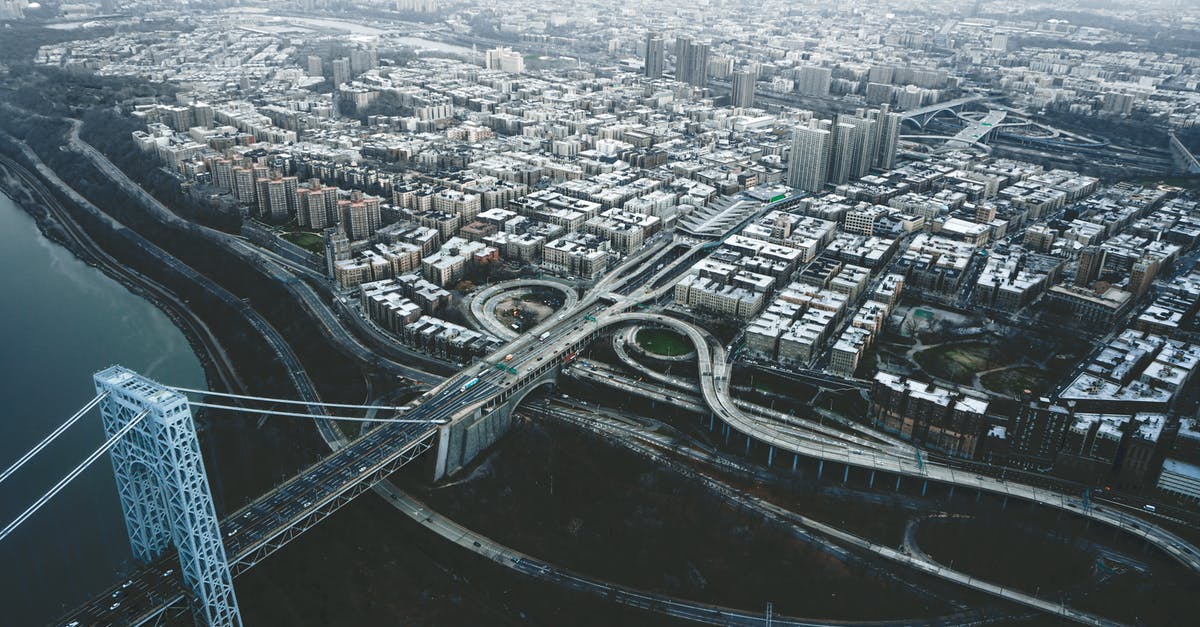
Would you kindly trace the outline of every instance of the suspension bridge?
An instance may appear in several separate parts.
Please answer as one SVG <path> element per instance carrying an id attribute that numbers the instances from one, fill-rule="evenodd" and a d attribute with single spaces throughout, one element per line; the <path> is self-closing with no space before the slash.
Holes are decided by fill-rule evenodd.
<path id="1" fill-rule="evenodd" d="M 0 474 L 0 482 L 7 480 L 98 407 L 106 440 L 0 531 L 2 542 L 107 452 L 110 456 L 131 548 L 141 566 L 128 575 L 128 580 L 78 608 L 60 621 L 64 625 L 142 624 L 166 612 L 191 612 L 197 624 L 239 626 L 241 622 L 232 580 L 431 447 L 443 418 L 405 418 L 403 407 L 309 402 L 167 387 L 118 365 L 95 374 L 95 397 Z M 255 415 L 373 423 L 364 436 L 221 520 L 217 519 L 190 408 L 201 407 Z M 376 418 L 327 414 L 330 410 L 347 414 L 364 409 L 382 413 Z M 189 394 L 235 401 L 241 405 L 187 399 Z M 298 412 L 250 405 L 262 404 L 297 406 Z"/>

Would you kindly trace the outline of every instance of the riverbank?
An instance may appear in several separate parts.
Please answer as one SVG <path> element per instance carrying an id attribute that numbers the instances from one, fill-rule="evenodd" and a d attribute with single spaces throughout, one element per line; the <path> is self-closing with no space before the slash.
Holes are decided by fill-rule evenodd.
<path id="1" fill-rule="evenodd" d="M 13 203 L 31 217 L 44 237 L 65 249 L 82 262 L 97 269 L 130 291 L 153 305 L 169 318 L 185 337 L 190 348 L 200 362 L 209 388 L 240 394 L 240 388 L 232 388 L 228 385 L 231 377 L 222 372 L 214 358 L 213 347 L 194 326 L 205 324 L 189 314 L 183 304 L 163 296 L 164 288 L 119 267 L 102 253 L 89 248 L 68 234 L 70 228 L 63 223 L 64 217 L 55 216 L 50 208 L 35 202 L 35 195 L 44 195 L 48 190 L 31 190 L 28 183 L 9 175 L 0 178 L 0 191 L 9 197 Z M 0 170 L 8 168 L 18 164 L 0 162 Z M 235 379 L 237 373 L 227 373 Z M 25 175 L 34 176 L 26 170 Z"/>

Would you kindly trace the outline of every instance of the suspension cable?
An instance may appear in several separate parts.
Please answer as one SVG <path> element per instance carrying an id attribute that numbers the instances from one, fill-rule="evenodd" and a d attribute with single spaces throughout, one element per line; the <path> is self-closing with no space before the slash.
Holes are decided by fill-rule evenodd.
<path id="1" fill-rule="evenodd" d="M 338 416 L 334 416 L 319 414 L 310 414 L 223 405 L 189 401 L 189 405 L 199 407 L 238 412 L 324 420 L 359 422 L 428 424 L 445 424 L 449 420 L 441 419 L 415 419 L 393 418 L 373 418 Z"/>
<path id="2" fill-rule="evenodd" d="M 60 426 L 0 474 L 0 483 L 7 479 L 73 425 L 107 396 L 109 392 L 104 392 L 91 400 Z"/>
<path id="3" fill-rule="evenodd" d="M 399 411 L 406 408 L 395 406 L 361 405 L 329 403 L 316 401 L 305 401 L 242 395 L 178 387 L 170 387 L 173 391 L 239 399 L 288 404 L 331 407 L 339 408 L 360 409 L 394 410 Z"/>
<path id="4" fill-rule="evenodd" d="M 15 519 L 0 531 L 0 542 L 10 534 L 71 482 L 86 470 L 89 466 L 110 449 L 127 433 L 149 415 L 149 410 L 143 410 L 132 419 L 78 465 Z"/>

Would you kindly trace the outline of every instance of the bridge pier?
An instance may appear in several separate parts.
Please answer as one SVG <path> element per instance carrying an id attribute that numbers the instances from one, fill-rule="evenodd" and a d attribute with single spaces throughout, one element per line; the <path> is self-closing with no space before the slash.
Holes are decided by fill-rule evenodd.
<path id="1" fill-rule="evenodd" d="M 750 452 L 752 438 L 748 435 L 746 435 L 746 443 L 745 445 L 744 456 L 748 457 Z"/>
<path id="2" fill-rule="evenodd" d="M 868 487 L 872 489 L 874 484 L 875 478 L 875 471 L 873 470 L 872 469 L 869 475 L 869 483 Z"/>
<path id="3" fill-rule="evenodd" d="M 773 446 L 768 446 L 768 456 L 767 465 L 768 467 L 772 466 L 774 454 L 775 451 Z"/>
<path id="4" fill-rule="evenodd" d="M 552 368 L 537 375 L 510 391 L 502 403 L 490 408 L 479 408 L 467 416 L 462 416 L 439 428 L 438 452 L 433 480 L 439 481 L 451 475 L 471 463 L 478 455 L 501 439 L 511 429 L 513 412 L 529 393 L 544 385 L 553 385 L 557 382 L 558 369 Z"/>
<path id="5" fill-rule="evenodd" d="M 926 494 L 928 485 L 928 480 L 923 480 L 922 483 L 921 495 L 923 498 Z"/>
<path id="6" fill-rule="evenodd" d="M 819 460 L 818 462 L 818 466 L 817 479 L 820 480 L 822 476 L 823 472 L 823 470 L 824 460 Z"/>
<path id="7" fill-rule="evenodd" d="M 793 457 L 792 472 L 796 472 L 798 467 L 798 461 L 799 457 L 798 454 L 794 454 Z"/>
<path id="8" fill-rule="evenodd" d="M 898 492 L 900 488 L 901 480 L 901 476 L 897 474 L 895 481 L 895 486 L 894 490 Z"/>
<path id="9" fill-rule="evenodd" d="M 714 430 L 715 428 L 715 413 L 710 413 L 710 417 L 709 428 L 710 432 Z"/>
<path id="10" fill-rule="evenodd" d="M 849 464 L 846 464 L 844 470 L 842 482 L 843 484 L 847 483 L 850 466 Z"/>
<path id="11" fill-rule="evenodd" d="M 948 501 L 952 500 L 954 495 L 955 488 L 954 484 L 951 484 L 950 487 L 948 497 Z"/>

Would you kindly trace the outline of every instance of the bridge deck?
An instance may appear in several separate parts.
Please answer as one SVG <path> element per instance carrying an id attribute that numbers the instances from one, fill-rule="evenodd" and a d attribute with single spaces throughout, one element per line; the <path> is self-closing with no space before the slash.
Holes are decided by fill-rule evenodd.
<path id="1" fill-rule="evenodd" d="M 233 574 L 240 574 L 413 458 L 432 447 L 437 430 L 429 424 L 389 423 L 375 429 L 343 449 L 323 459 L 297 476 L 227 517 L 220 525 Z M 178 570 L 177 558 L 173 552 L 135 570 L 127 580 L 107 590 L 59 621 L 62 625 L 136 625 L 148 621 L 170 607 L 182 605 L 186 592 Z M 437 414 L 445 405 L 435 404 L 420 413 Z"/>

